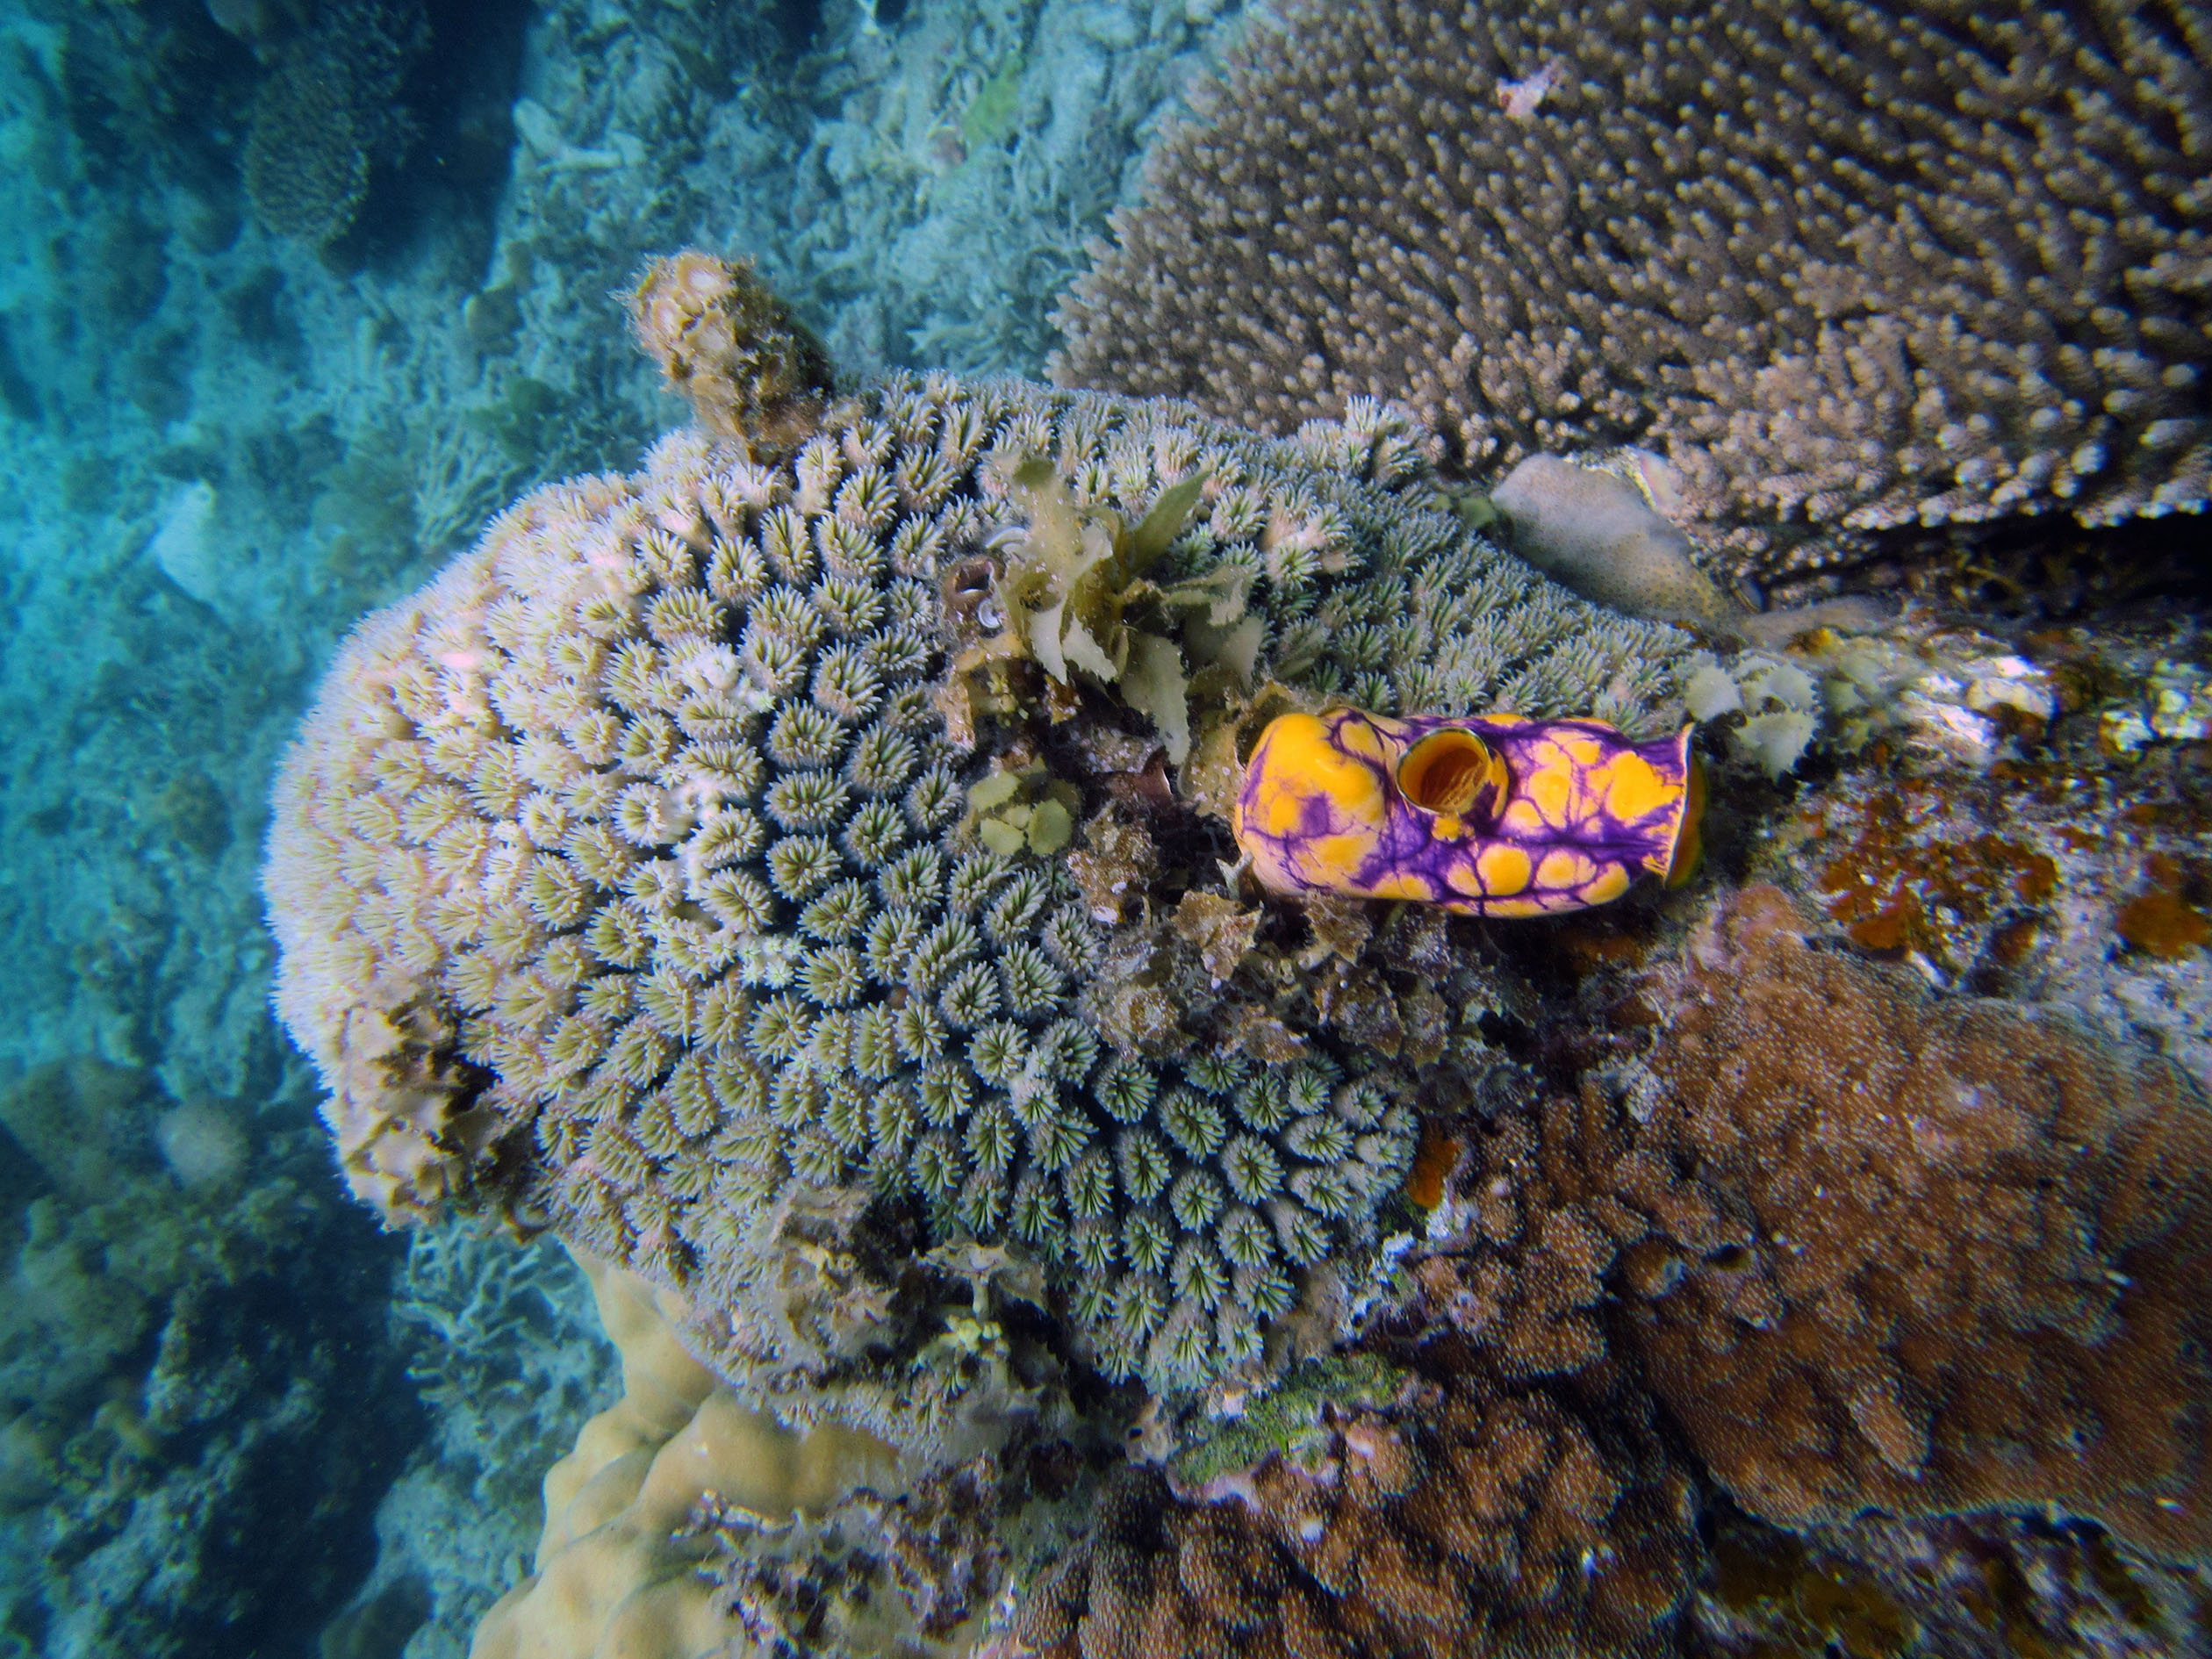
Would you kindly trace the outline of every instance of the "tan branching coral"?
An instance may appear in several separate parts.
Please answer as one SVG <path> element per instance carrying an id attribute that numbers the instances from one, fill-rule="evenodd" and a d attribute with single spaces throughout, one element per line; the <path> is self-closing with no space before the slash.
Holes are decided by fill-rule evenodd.
<path id="1" fill-rule="evenodd" d="M 1210 118 L 1173 133 L 1151 158 L 1146 196 L 1065 304 L 1059 381 L 1178 397 L 1283 431 L 1368 395 L 1409 402 L 1468 471 L 1492 478 L 1527 454 L 1637 443 L 1671 462 L 1687 514 L 1741 571 L 1770 574 L 1849 549 L 1853 535 L 1892 525 L 2064 510 L 2092 524 L 2203 506 L 2212 470 L 2208 411 L 2212 19 L 2194 0 L 2083 6 L 1723 0 L 1663 9 L 1632 0 L 1492 8 L 1364 0 L 1295 11 L 1287 31 L 1260 31 L 1203 104 Z"/>
<path id="2" fill-rule="evenodd" d="M 1652 1382 L 1713 1471 L 1748 1508 L 1785 1526 L 1846 1516 L 1868 1505 L 1911 1514 L 2047 1503 L 2102 1520 L 2135 1546 L 2180 1557 L 2212 1554 L 2212 1110 L 2177 1067 L 2124 1051 L 2068 1020 L 1973 1000 L 1931 1002 L 1913 984 L 1824 946 L 1781 894 L 1755 887 L 1720 912 L 1693 942 L 1670 1027 L 1651 1062 L 1663 1091 L 1641 1137 L 1696 1177 L 1719 1224 L 1636 1261 L 1630 1324 Z"/>

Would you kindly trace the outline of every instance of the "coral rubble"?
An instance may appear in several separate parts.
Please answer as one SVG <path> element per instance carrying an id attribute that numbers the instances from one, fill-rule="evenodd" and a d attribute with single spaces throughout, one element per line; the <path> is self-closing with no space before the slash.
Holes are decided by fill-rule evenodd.
<path id="1" fill-rule="evenodd" d="M 1835 949 L 1780 892 L 1765 887 L 1715 903 L 1678 967 L 1647 966 L 1615 1018 L 1641 1060 L 1586 1069 L 1580 1095 L 1494 1103 L 1450 1138 L 1451 1168 L 1390 1311 L 1369 1327 L 1366 1348 L 1406 1365 L 1382 1398 L 1340 1381 L 1315 1426 L 1254 1437 L 1235 1424 L 1168 1463 L 1183 1479 L 1103 1512 L 1097 1532 L 1034 1586 L 1017 1627 L 1041 1652 L 1200 1651 L 1215 1643 L 1282 1641 L 1284 1651 L 1466 1652 L 1483 1641 L 1636 1651 L 1687 1598 L 1689 1624 L 1719 1651 L 1905 1652 L 1923 1627 L 1979 1653 L 1993 1633 L 2028 1643 L 2117 1615 L 2153 1652 L 2201 1624 L 2187 1573 L 2148 1562 L 2203 1559 L 2204 1262 L 2212 1182 L 2212 1110 L 2182 1074 L 2066 1016 L 1929 997 L 1921 981 Z M 1596 1457 L 1603 1500 L 1568 1505 L 1593 1602 L 1545 1578 L 1498 1484 L 1568 1452 Z M 1667 1497 L 1666 1458 L 1616 1437 L 1653 1409 L 1684 1433 L 1701 1469 L 1772 1529 L 1727 1509 L 1710 1550 L 1690 1544 L 1685 1497 Z M 1488 1439 L 1455 1454 L 1445 1424 L 1483 1419 L 1554 1430 L 1545 1455 Z M 2044 1507 L 2104 1522 L 2046 1540 L 1986 1512 Z M 1374 1604 L 1407 1555 L 1432 1576 L 1397 1610 Z M 1424 1514 L 1452 1517 L 1458 1530 L 1393 1545 L 1387 1530 Z M 1509 1592 L 1484 1578 L 1493 1548 L 1525 1574 Z M 1868 1505 L 1920 1520 L 1857 1521 Z"/>

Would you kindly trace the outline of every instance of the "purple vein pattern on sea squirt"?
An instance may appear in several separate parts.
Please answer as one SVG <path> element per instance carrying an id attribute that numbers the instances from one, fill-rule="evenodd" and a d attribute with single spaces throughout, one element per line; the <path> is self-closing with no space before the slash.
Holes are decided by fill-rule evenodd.
<path id="1" fill-rule="evenodd" d="M 1275 891 L 1410 900 L 1484 916 L 1533 916 L 1586 908 L 1616 899 L 1641 872 L 1665 875 L 1675 858 L 1690 807 L 1689 732 L 1638 743 L 1601 722 L 1497 715 L 1396 718 L 1342 707 L 1279 717 L 1264 732 L 1247 766 L 1237 812 L 1237 836 L 1260 882 Z M 1448 758 L 1458 785 L 1442 810 L 1416 801 L 1438 798 L 1410 785 L 1431 743 L 1449 740 L 1464 750 Z"/>

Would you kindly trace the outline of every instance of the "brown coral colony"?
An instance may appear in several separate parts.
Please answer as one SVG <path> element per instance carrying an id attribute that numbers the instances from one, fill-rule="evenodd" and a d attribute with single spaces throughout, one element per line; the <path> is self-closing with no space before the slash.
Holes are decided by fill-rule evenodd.
<path id="1" fill-rule="evenodd" d="M 1414 1266 L 1413 1319 L 1385 1325 L 1379 1345 L 1417 1368 L 1393 1402 L 1336 1416 L 1324 1461 L 1267 1463 L 1227 1501 L 1195 1505 L 1134 1482 L 1026 1607 L 1021 1633 L 1041 1654 L 1642 1652 L 1687 1598 L 1699 1569 L 1692 1533 L 1698 1482 L 1652 1414 L 1660 1406 L 1713 1481 L 1748 1512 L 1791 1529 L 1847 1519 L 1871 1506 L 1902 1518 L 2047 1505 L 2099 1520 L 2135 1549 L 2188 1560 L 2212 1554 L 2212 1473 L 2202 1425 L 2212 1383 L 2212 1111 L 2182 1074 L 2162 1061 L 2114 1053 L 2084 1027 L 1989 1001 L 1934 1002 L 1915 981 L 1833 949 L 1778 889 L 1755 887 L 1715 908 L 1679 965 L 1648 973 L 1645 996 L 1672 1012 L 1642 1071 L 1655 1087 L 1635 1110 L 1596 1082 L 1533 1115 L 1507 1112 L 1473 1131 Z"/>
<path id="2" fill-rule="evenodd" d="M 1875 1505 L 1909 1515 L 2047 1502 L 2098 1519 L 2137 1546 L 2185 1557 L 2212 1552 L 2212 1468 L 2201 1422 L 2212 1381 L 2212 1112 L 2186 1075 L 2163 1059 L 2125 1053 L 2067 1017 L 1971 998 L 1934 1002 L 1907 980 L 1828 951 L 1778 891 L 1753 888 L 1724 909 L 1693 941 L 1679 987 L 1680 1011 L 1652 1058 L 1663 1100 L 1641 1133 L 1697 1175 L 1712 1224 L 1670 1243 L 1678 1264 L 1631 1315 L 1636 1348 L 1710 1469 L 1748 1508 L 1791 1526 Z M 1787 1035 L 1818 1028 L 1810 1048 Z"/>

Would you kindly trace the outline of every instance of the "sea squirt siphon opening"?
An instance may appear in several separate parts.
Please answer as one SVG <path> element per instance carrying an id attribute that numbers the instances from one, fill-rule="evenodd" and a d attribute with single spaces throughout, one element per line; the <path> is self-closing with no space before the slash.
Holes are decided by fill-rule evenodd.
<path id="1" fill-rule="evenodd" d="M 1472 733 L 1462 728 L 1447 728 L 1433 733 L 1415 743 L 1399 764 L 1397 779 L 1400 791 L 1411 804 L 1428 812 L 1484 817 L 1493 815 L 1505 798 L 1508 779 L 1503 758 Z"/>
<path id="2" fill-rule="evenodd" d="M 1683 887 L 1694 878 L 1702 863 L 1702 820 L 1707 796 L 1707 779 L 1702 758 L 1685 746 L 1686 765 L 1685 797 L 1674 847 L 1663 881 L 1669 889 Z"/>

